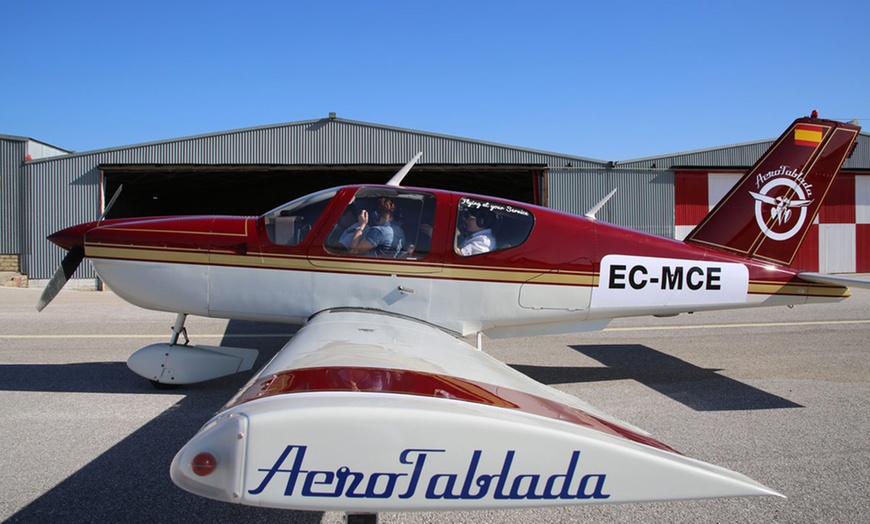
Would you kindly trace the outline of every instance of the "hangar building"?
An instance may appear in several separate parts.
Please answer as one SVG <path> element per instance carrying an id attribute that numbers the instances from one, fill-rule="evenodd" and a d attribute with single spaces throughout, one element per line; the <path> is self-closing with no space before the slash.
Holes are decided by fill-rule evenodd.
<path id="1" fill-rule="evenodd" d="M 612 162 L 337 118 L 332 114 L 327 118 L 243 129 L 79 153 L 74 153 L 28 138 L 0 135 L 0 221 L 0 271 L 16 270 L 37 281 L 50 278 L 64 253 L 44 239 L 55 230 L 98 218 L 116 189 L 124 187 L 107 218 L 179 214 L 219 214 L 258 215 L 295 198 L 323 188 L 352 183 L 383 183 L 420 150 L 424 155 L 405 180 L 405 185 L 473 192 L 537 204 L 581 215 L 616 187 L 619 193 L 596 215 L 601 220 L 668 237 L 682 238 L 774 141 L 769 140 L 635 160 Z M 847 163 L 799 255 L 801 268 L 830 272 L 870 272 L 870 135 L 861 133 L 855 152 Z M 83 264 L 75 277 L 89 279 L 96 277 L 90 265 Z"/>

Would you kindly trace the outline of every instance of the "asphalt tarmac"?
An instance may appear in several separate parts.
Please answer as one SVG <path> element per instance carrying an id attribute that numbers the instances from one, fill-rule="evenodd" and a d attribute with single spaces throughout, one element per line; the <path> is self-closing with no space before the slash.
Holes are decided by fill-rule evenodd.
<path id="1" fill-rule="evenodd" d="M 772 497 L 523 510 L 444 513 L 381 513 L 379 522 L 576 522 L 580 523 L 687 522 L 870 522 L 870 290 L 860 290 L 840 304 L 772 308 L 614 321 L 606 331 L 573 335 L 485 341 L 483 349 L 537 380 L 569 392 L 619 418 L 640 427 L 689 456 L 738 471 L 786 495 L 786 499 Z M 137 309 L 108 292 L 65 291 L 41 314 L 34 310 L 40 289 L 0 288 L 0 519 L 9 522 L 225 522 L 342 523 L 344 514 L 272 510 L 210 501 L 179 490 L 169 480 L 168 467 L 175 453 L 248 379 L 250 372 L 172 391 L 160 391 L 125 368 L 126 357 L 142 346 L 167 340 L 174 315 Z M 258 368 L 289 339 L 294 329 L 288 326 L 192 318 L 186 323 L 193 343 L 234 345 L 261 349 Z"/>

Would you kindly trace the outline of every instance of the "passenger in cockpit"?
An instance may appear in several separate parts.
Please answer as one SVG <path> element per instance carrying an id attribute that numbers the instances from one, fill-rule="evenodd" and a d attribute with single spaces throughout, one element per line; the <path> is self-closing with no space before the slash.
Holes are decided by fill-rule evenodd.
<path id="1" fill-rule="evenodd" d="M 484 209 L 467 211 L 462 222 L 456 232 L 455 249 L 457 253 L 463 256 L 468 256 L 490 252 L 496 248 L 496 240 L 491 229 L 495 219 L 494 213 Z M 465 236 L 461 237 L 464 232 Z"/>
<path id="2" fill-rule="evenodd" d="M 390 198 L 382 197 L 377 202 L 371 214 L 365 209 L 360 212 L 356 229 L 350 242 L 349 249 L 351 253 L 364 254 L 380 257 L 396 257 L 403 247 L 405 240 L 404 232 L 395 219 L 397 215 L 397 209 L 395 203 Z M 364 231 L 368 224 L 369 229 Z"/>

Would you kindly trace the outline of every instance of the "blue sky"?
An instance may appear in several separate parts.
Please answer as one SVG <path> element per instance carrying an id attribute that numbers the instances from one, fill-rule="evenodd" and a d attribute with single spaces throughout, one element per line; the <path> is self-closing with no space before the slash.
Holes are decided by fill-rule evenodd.
<path id="1" fill-rule="evenodd" d="M 83 151 L 255 126 L 320 118 L 334 111 L 340 118 L 465 137 L 605 160 L 622 160 L 776 137 L 793 119 L 817 108 L 824 118 L 858 119 L 870 127 L 870 6 L 865 0 L 684 2 L 480 1 L 236 1 L 60 2 L 32 0 L 3 6 L 0 100 L 0 133 L 30 137 L 64 148 Z"/>

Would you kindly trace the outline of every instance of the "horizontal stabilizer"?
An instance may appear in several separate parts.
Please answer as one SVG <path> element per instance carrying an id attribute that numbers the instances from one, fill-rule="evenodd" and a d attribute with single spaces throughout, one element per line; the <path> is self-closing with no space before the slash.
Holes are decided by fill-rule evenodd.
<path id="1" fill-rule="evenodd" d="M 822 284 L 838 285 L 845 286 L 870 289 L 870 280 L 861 279 L 821 273 L 805 272 L 798 273 L 798 277 L 804 280 L 815 283 Z"/>

